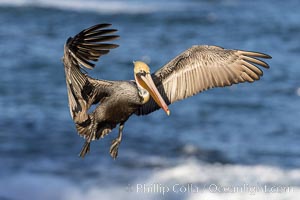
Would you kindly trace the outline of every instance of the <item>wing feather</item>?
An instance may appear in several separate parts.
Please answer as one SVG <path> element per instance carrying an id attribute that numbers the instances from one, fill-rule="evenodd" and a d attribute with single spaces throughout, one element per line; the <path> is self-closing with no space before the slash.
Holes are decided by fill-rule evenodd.
<path id="1" fill-rule="evenodd" d="M 225 49 L 221 47 L 204 45 L 202 46 L 194 46 L 180 54 L 164 66 L 151 75 L 160 93 L 168 105 L 177 101 L 184 99 L 211 88 L 230 86 L 230 85 L 245 82 L 252 82 L 259 79 L 263 75 L 263 71 L 258 66 L 266 68 L 270 66 L 264 61 L 258 58 L 262 58 L 266 59 L 271 58 L 269 55 L 257 52 Z M 159 109 L 159 107 L 152 98 L 135 113 L 138 115 L 145 115 Z"/>
<path id="2" fill-rule="evenodd" d="M 118 45 L 106 43 L 107 42 L 118 38 L 120 36 L 112 35 L 106 35 L 118 31 L 113 29 L 105 29 L 110 26 L 110 24 L 98 24 L 82 31 L 72 38 L 71 36 L 67 41 L 64 48 L 64 55 L 63 60 L 65 72 L 69 103 L 70 113 L 80 134 L 86 136 L 89 131 L 87 131 L 87 122 L 92 120 L 89 116 L 88 111 L 92 104 L 98 103 L 103 97 L 109 96 L 109 88 L 113 83 L 113 82 L 102 80 L 97 80 L 90 77 L 85 73 L 84 68 L 93 69 L 95 65 L 92 61 L 97 61 L 101 56 L 107 54 L 112 49 L 118 47 Z"/>

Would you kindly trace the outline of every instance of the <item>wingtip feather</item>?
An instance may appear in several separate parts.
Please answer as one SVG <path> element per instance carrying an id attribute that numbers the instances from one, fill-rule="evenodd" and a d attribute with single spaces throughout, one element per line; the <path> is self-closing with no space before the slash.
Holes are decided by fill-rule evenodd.
<path id="1" fill-rule="evenodd" d="M 89 28 L 85 29 L 73 37 L 69 37 L 66 43 L 65 47 L 69 51 L 65 51 L 70 57 L 72 63 L 76 65 L 76 59 L 80 67 L 84 67 L 89 69 L 93 69 L 95 65 L 91 61 L 97 61 L 99 57 L 108 53 L 110 49 L 116 48 L 120 45 L 114 44 L 104 43 L 106 42 L 117 39 L 121 36 L 117 35 L 108 35 L 109 33 L 116 32 L 116 29 L 104 29 L 111 26 L 113 24 L 105 23 L 97 24 Z M 67 52 L 72 52 L 71 54 Z"/>

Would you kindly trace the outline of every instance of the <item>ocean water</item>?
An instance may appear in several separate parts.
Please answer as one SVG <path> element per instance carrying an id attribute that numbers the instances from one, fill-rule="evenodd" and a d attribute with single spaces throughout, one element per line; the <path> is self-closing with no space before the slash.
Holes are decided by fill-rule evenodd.
<path id="1" fill-rule="evenodd" d="M 296 0 L 279 1 L 203 0 L 174 1 L 156 0 L 152 1 L 52 0 L 0 0 L 0 53 L 1 57 L 0 100 L 0 200 L 20 200 L 27 199 L 62 200 L 151 199 L 183 199 L 190 200 L 253 199 L 257 200 L 272 199 L 297 199 L 300 194 L 300 70 L 299 62 L 300 48 L 300 2 Z M 77 134 L 69 113 L 63 66 L 61 62 L 64 42 L 67 38 L 92 25 L 106 22 L 114 25 L 121 37 L 117 42 L 121 46 L 101 58 L 95 70 L 88 72 L 92 77 L 113 80 L 133 79 L 133 60 L 146 60 L 154 71 L 184 50 L 195 44 L 219 45 L 227 48 L 260 51 L 271 55 L 273 59 L 268 61 L 271 67 L 258 82 L 241 84 L 226 88 L 214 89 L 170 106 L 171 114 L 168 118 L 162 110 L 143 117 L 132 116 L 125 125 L 124 136 L 117 160 L 111 159 L 108 152 L 111 140 L 117 136 L 117 129 L 103 139 L 92 143 L 90 154 L 84 159 L 77 157 L 84 141 Z"/>

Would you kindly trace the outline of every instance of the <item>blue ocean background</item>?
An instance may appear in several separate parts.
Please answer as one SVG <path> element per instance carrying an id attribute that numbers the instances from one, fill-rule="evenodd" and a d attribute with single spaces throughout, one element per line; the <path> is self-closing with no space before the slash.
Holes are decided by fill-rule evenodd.
<path id="1" fill-rule="evenodd" d="M 225 199 L 277 199 L 298 199 L 300 192 L 300 70 L 299 62 L 300 50 L 300 2 L 296 0 L 277 1 L 267 0 L 262 1 L 222 0 L 194 0 L 180 1 L 152 0 L 109 1 L 99 0 L 0 0 L 0 54 L 1 58 L 0 99 L 0 200 L 19 200 L 28 199 L 59 200 L 154 199 L 218 200 Z M 120 46 L 101 58 L 94 70 L 88 72 L 92 77 L 113 80 L 133 80 L 133 60 L 145 60 L 154 72 L 178 54 L 193 45 L 200 44 L 217 45 L 227 48 L 257 51 L 269 54 L 274 58 L 268 62 L 272 68 L 264 71 L 264 75 L 261 80 L 252 84 L 246 83 L 204 92 L 194 97 L 170 106 L 171 113 L 169 117 L 161 110 L 144 117 L 132 116 L 125 125 L 123 142 L 120 147 L 118 160 L 113 160 L 109 155 L 110 141 L 117 136 L 117 129 L 103 139 L 92 143 L 91 152 L 85 159 L 78 158 L 78 154 L 84 141 L 77 133 L 69 113 L 66 87 L 63 66 L 61 61 L 65 40 L 83 29 L 98 23 L 112 23 L 114 28 L 118 29 L 121 37 L 117 42 Z M 215 191 L 214 184 L 220 188 L 245 186 L 274 188 L 286 187 L 290 190 L 256 191 Z M 170 191 L 163 194 L 160 190 L 155 190 L 156 186 L 161 189 L 169 187 Z M 187 188 L 192 184 L 194 189 L 190 192 Z"/>

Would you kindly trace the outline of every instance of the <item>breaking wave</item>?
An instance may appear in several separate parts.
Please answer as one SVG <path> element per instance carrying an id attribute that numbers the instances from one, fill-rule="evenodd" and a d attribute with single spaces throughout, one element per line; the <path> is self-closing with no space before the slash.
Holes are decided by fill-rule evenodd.
<path id="1" fill-rule="evenodd" d="M 275 167 L 263 165 L 250 166 L 236 165 L 207 164 L 194 160 L 186 160 L 176 166 L 159 170 L 153 170 L 147 177 L 134 179 L 129 184 L 125 183 L 109 183 L 111 182 L 92 184 L 71 182 L 59 176 L 54 176 L 31 174 L 27 173 L 19 174 L 2 179 L 0 183 L 0 199 L 15 199 L 74 200 L 87 199 L 92 200 L 117 199 L 159 199 L 157 198 L 172 199 L 177 198 L 189 200 L 202 199 L 210 199 L 215 200 L 224 199 L 245 199 L 258 200 L 273 199 L 277 200 L 286 199 L 296 199 L 300 194 L 300 169 L 283 169 Z"/>
<path id="2" fill-rule="evenodd" d="M 139 1 L 112 1 L 90 0 L 67 0 L 63 1 L 59 0 L 0 0 L 0 6 L 9 6 L 24 7 L 28 6 L 32 7 L 53 8 L 67 10 L 83 11 L 87 11 L 101 13 L 105 14 L 124 13 L 130 14 L 145 13 L 149 13 L 166 10 L 171 11 L 181 10 L 187 7 L 193 6 L 192 3 L 180 2 L 180 1 L 171 3 L 173 4 L 168 4 L 168 2 L 162 1 L 143 1 L 142 3 Z"/>

